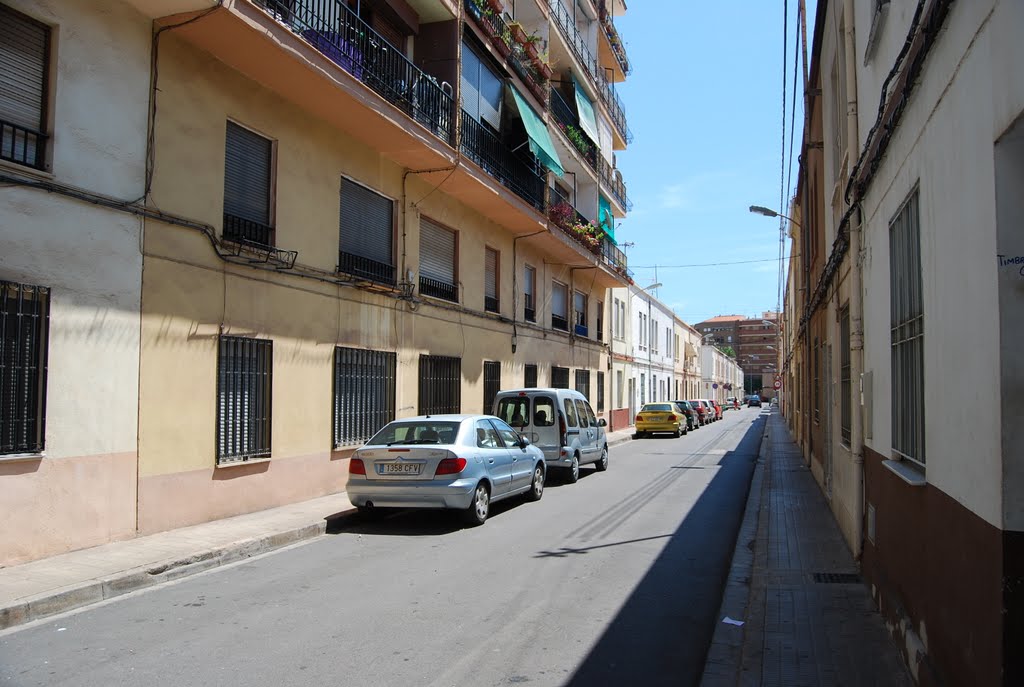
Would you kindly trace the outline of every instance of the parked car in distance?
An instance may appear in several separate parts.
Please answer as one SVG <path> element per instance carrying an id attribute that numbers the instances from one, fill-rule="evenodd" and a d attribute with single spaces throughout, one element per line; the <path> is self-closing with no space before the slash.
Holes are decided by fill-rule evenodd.
<path id="1" fill-rule="evenodd" d="M 557 388 L 530 388 L 502 390 L 496 394 L 492 413 L 524 435 L 543 452 L 548 467 L 559 470 L 565 482 L 576 483 L 581 465 L 593 463 L 598 472 L 608 469 L 609 459 L 605 418 L 598 419 L 585 396 L 576 390 Z"/>
<path id="2" fill-rule="evenodd" d="M 685 426 L 685 416 L 673 402 L 645 403 L 635 417 L 635 438 L 642 438 L 654 433 L 669 433 L 678 438 L 683 433 L 681 428 Z"/>
<path id="3" fill-rule="evenodd" d="M 687 423 L 687 431 L 697 429 L 699 426 L 699 419 L 696 411 L 692 406 L 689 401 L 683 400 L 675 400 L 674 402 L 682 411 L 686 417 Z"/>
<path id="4" fill-rule="evenodd" d="M 735 397 L 728 397 L 723 404 L 723 410 L 735 409 L 739 409 L 740 405 L 738 399 Z"/>
<path id="5" fill-rule="evenodd" d="M 528 500 L 537 501 L 542 497 L 547 473 L 543 452 L 504 422 L 492 415 L 454 415 L 416 416 L 392 421 L 355 452 L 350 460 L 346 490 L 349 500 L 362 513 L 381 507 L 454 509 L 460 511 L 465 521 L 472 525 L 482 525 L 488 517 L 490 503 L 523 494 Z"/>
<path id="6" fill-rule="evenodd" d="M 761 407 L 761 401 L 760 397 L 756 396 L 750 396 L 747 400 L 747 407 Z"/>
<path id="7" fill-rule="evenodd" d="M 715 419 L 718 420 L 722 419 L 723 409 L 721 405 L 717 400 L 713 399 L 709 399 L 709 402 L 715 414 Z"/>
<path id="8" fill-rule="evenodd" d="M 717 414 L 714 409 L 709 399 L 698 399 L 700 403 L 702 403 L 706 409 L 705 412 L 706 419 L 708 423 L 714 422 L 718 419 Z"/>
<path id="9" fill-rule="evenodd" d="M 688 401 L 697 413 L 700 425 L 702 426 L 710 423 L 709 408 L 700 400 L 692 399 Z"/>

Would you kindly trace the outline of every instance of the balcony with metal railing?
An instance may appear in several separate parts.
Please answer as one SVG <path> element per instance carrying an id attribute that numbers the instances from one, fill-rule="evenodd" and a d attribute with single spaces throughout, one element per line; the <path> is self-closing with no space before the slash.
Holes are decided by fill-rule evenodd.
<path id="1" fill-rule="evenodd" d="M 616 66 L 617 66 L 622 78 L 630 74 L 631 68 L 623 43 L 617 29 L 614 24 L 613 18 L 605 0 L 598 0 L 599 19 L 604 37 L 607 41 L 601 48 L 607 47 Z M 602 57 L 607 56 L 602 48 Z"/>
<path id="2" fill-rule="evenodd" d="M 625 143 L 631 142 L 633 137 L 627 125 L 624 108 L 615 88 L 614 83 L 607 78 L 587 44 L 586 40 L 578 30 L 573 17 L 559 0 L 548 0 L 548 5 L 551 11 L 554 21 L 573 54 L 580 63 L 596 87 L 601 100 L 605 104 L 617 132 Z"/>
<path id="3" fill-rule="evenodd" d="M 480 6 L 473 0 L 463 0 L 467 14 L 486 36 L 497 53 L 506 61 L 508 65 L 519 77 L 540 103 L 546 103 L 550 69 L 547 74 L 541 70 L 542 63 L 530 56 L 536 52 L 528 52 L 525 45 L 516 40 L 514 31 L 501 15 Z"/>
<path id="4" fill-rule="evenodd" d="M 621 177 L 621 173 L 606 160 L 603 156 L 599 156 L 598 160 L 599 170 L 598 168 L 599 176 L 602 185 L 610 191 L 612 196 L 616 199 L 627 212 L 632 209 L 632 203 L 628 197 L 626 187 Z"/>
<path id="5" fill-rule="evenodd" d="M 6 121 L 0 119 L 0 159 L 43 170 L 45 166 L 45 152 L 48 136 L 42 132 Z"/>
<path id="6" fill-rule="evenodd" d="M 556 126 L 568 140 L 572 146 L 595 172 L 597 171 L 597 145 L 583 131 L 578 116 L 556 89 L 552 88 L 550 93 L 549 108 L 554 118 Z"/>
<path id="7" fill-rule="evenodd" d="M 540 212 L 544 212 L 545 204 L 545 179 L 537 170 L 537 162 L 531 159 L 526 159 L 525 153 L 514 152 L 491 131 L 466 112 L 462 110 L 462 120 L 461 148 L 464 155 L 478 165 L 487 173 L 531 205 Z"/>

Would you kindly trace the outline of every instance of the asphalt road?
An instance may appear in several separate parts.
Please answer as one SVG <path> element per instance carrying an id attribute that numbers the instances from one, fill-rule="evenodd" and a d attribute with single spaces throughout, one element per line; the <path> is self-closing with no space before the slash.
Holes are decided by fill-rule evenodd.
<path id="1" fill-rule="evenodd" d="M 574 685 L 695 685 L 699 683 L 744 505 L 765 421 L 756 409 L 726 412 L 724 420 L 681 437 L 637 440 L 612 448 L 610 469 L 602 474 L 586 468 L 577 485 L 562 485 L 552 479 L 540 503 L 513 501 L 495 504 L 485 526 L 465 530 L 449 512 L 398 511 L 373 520 L 354 514 L 339 521 L 329 534 L 314 541 L 0 634 L 0 686 L 69 685 L 90 687 L 176 685 L 306 686 L 311 685 Z"/>

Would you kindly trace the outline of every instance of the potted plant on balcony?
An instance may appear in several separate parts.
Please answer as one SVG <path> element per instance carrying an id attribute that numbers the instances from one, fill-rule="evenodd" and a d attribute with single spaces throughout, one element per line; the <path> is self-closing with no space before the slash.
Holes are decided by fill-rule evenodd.
<path id="1" fill-rule="evenodd" d="M 527 36 L 526 37 L 523 45 L 527 55 L 531 61 L 536 61 L 539 56 L 539 46 L 542 39 L 539 34 L 534 33 Z"/>
<path id="2" fill-rule="evenodd" d="M 498 16 L 502 14 L 504 10 L 504 6 L 502 0 L 486 0 L 487 3 L 491 10 Z"/>
<path id="3" fill-rule="evenodd" d="M 553 73 L 553 68 L 550 63 L 547 51 L 546 51 L 538 56 L 532 61 L 545 80 L 550 80 Z"/>
<path id="4" fill-rule="evenodd" d="M 513 40 L 520 45 L 525 45 L 528 37 L 524 27 L 518 21 L 511 21 L 508 25 Z"/>

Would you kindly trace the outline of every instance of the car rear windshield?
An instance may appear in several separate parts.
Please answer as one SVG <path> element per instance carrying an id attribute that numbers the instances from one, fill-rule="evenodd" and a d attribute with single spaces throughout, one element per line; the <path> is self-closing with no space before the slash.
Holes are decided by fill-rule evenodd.
<path id="1" fill-rule="evenodd" d="M 641 412 L 671 412 L 672 408 L 670 404 L 664 403 L 659 403 L 655 404 L 647 404 L 642 407 Z"/>
<path id="2" fill-rule="evenodd" d="M 548 396 L 537 396 L 532 399 L 533 406 L 531 415 L 531 398 L 527 396 L 511 396 L 499 399 L 495 414 L 512 427 L 519 428 L 529 425 L 532 416 L 534 427 L 542 427 L 553 426 L 556 420 L 554 401 Z"/>
<path id="3" fill-rule="evenodd" d="M 368 445 L 417 444 L 453 444 L 457 436 L 460 423 L 456 422 L 420 421 L 405 421 L 393 422 L 386 426 L 369 440 Z"/>

